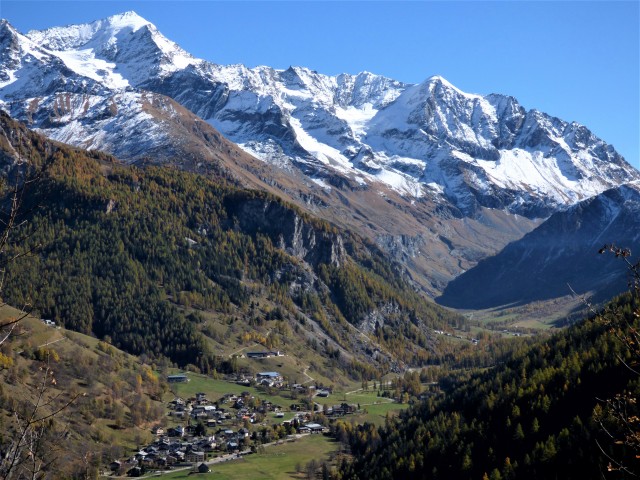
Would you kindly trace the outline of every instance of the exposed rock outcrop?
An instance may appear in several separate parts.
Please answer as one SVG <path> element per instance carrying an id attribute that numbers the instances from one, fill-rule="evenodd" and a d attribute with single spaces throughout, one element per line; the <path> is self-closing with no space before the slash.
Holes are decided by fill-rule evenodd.
<path id="1" fill-rule="evenodd" d="M 227 206 L 233 217 L 235 225 L 244 232 L 251 233 L 262 233 L 269 236 L 274 244 L 288 253 L 314 266 L 323 263 L 338 266 L 344 263 L 347 255 L 344 246 L 343 239 L 340 234 L 321 228 L 305 221 L 301 214 L 277 201 L 268 199 L 255 198 Z"/>

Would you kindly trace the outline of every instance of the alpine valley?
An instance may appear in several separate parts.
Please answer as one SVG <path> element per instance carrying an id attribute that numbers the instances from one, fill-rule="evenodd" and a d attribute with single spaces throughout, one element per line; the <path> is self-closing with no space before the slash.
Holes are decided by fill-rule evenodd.
<path id="1" fill-rule="evenodd" d="M 107 151 L 128 163 L 151 162 L 176 165 L 194 171 L 205 171 L 211 163 L 244 186 L 269 190 L 336 224 L 357 231 L 404 265 L 411 279 L 433 297 L 441 293 L 448 282 L 528 232 L 554 213 L 609 189 L 638 180 L 639 174 L 608 144 L 594 136 L 586 127 L 554 118 L 536 110 L 526 111 L 514 98 L 496 94 L 481 96 L 462 92 L 440 77 L 433 77 L 412 86 L 367 72 L 331 77 L 297 66 L 281 71 L 266 67 L 222 66 L 193 57 L 132 11 L 87 24 L 53 28 L 21 34 L 4 20 L 0 29 L 2 52 L 0 67 L 0 106 L 11 115 L 53 139 L 84 148 Z"/>
<path id="2" fill-rule="evenodd" d="M 0 159 L 4 205 L 10 211 L 11 185 L 19 185 L 20 217 L 1 217 L 13 240 L 0 243 L 3 263 L 1 317 L 25 334 L 13 342 L 0 339 L 0 409 L 13 415 L 30 396 L 48 397 L 45 420 L 71 407 L 72 427 L 65 435 L 76 447 L 63 455 L 65 467 L 39 466 L 50 478 L 91 478 L 114 454 L 109 444 L 141 447 L 134 469 L 151 465 L 170 440 L 159 440 L 142 451 L 152 425 L 177 428 L 178 397 L 193 397 L 191 438 L 211 423 L 209 414 L 231 400 L 238 416 L 216 416 L 217 435 L 205 442 L 208 462 L 228 453 L 259 453 L 257 446 L 319 429 L 342 442 L 343 450 L 313 439 L 333 454 L 322 468 L 308 452 L 309 478 L 321 472 L 330 478 L 490 478 L 582 478 L 606 458 L 620 458 L 619 451 L 589 443 L 616 412 L 595 413 L 596 395 L 606 398 L 638 386 L 620 372 L 619 362 L 635 365 L 634 349 L 607 336 L 610 325 L 591 319 L 549 337 L 546 329 L 582 319 L 583 294 L 603 303 L 628 289 L 627 271 L 614 257 L 597 255 L 603 244 L 640 248 L 640 173 L 586 127 L 522 107 L 513 96 L 466 94 L 438 75 L 412 85 L 367 72 L 329 76 L 299 66 L 280 70 L 266 66 L 220 65 L 192 56 L 133 11 L 88 23 L 20 33 L 6 20 L 0 20 Z M 19 385 L 52 357 L 67 386 L 43 396 L 37 382 Z M 0 422 L 8 440 L 0 436 L 0 453 L 14 452 L 10 439 L 21 435 L 21 415 Z M 628 326 L 637 321 L 632 297 L 621 297 L 613 303 Z M 190 372 L 192 385 L 168 386 L 178 369 Z M 288 403 L 286 426 L 268 419 L 268 411 L 284 416 L 278 403 Z M 102 446 L 103 459 L 91 460 L 86 438 Z M 27 305 L 33 318 L 15 322 L 17 308 Z M 194 458 L 200 443 L 183 448 L 182 459 Z M 205 394 L 220 396 L 215 408 L 205 409 Z M 86 380 L 92 367 L 103 368 L 103 379 Z M 340 406 L 321 399 L 335 392 L 343 394 Z M 349 413 L 359 420 L 349 422 L 334 418 Z M 53 421 L 44 431 L 61 433 Z M 167 421 L 168 395 L 175 400 Z M 42 458 L 41 449 L 24 458 Z M 111 470 L 125 473 L 121 462 Z"/>

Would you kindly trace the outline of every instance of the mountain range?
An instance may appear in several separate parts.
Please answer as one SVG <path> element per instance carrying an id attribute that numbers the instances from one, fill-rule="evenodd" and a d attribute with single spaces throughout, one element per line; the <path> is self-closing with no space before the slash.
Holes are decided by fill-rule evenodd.
<path id="1" fill-rule="evenodd" d="M 553 248 L 544 262 L 564 270 L 572 263 L 561 253 L 577 248 L 560 228 L 568 217 L 581 226 L 573 232 L 574 237 L 591 239 L 580 247 L 597 250 L 597 241 L 619 241 L 621 232 L 638 227 L 633 214 L 614 231 L 614 213 L 631 207 L 628 200 L 640 175 L 609 145 L 581 125 L 524 108 L 513 97 L 497 94 L 481 95 L 465 93 L 437 75 L 415 86 L 370 73 L 329 76 L 298 66 L 280 70 L 264 66 L 220 65 L 193 57 L 132 11 L 87 24 L 20 33 L 5 20 L 0 23 L 0 108 L 50 138 L 84 148 L 104 150 L 129 163 L 157 163 L 174 165 L 197 172 L 222 176 L 243 186 L 270 191 L 317 215 L 369 238 L 403 266 L 414 285 L 454 306 L 468 307 L 477 303 L 463 301 L 463 279 L 491 278 L 491 291 L 500 292 L 516 284 L 527 289 L 522 298 L 531 300 L 554 268 L 542 268 L 537 282 L 515 284 L 506 273 L 522 279 L 525 254 L 513 244 L 499 255 L 476 266 L 531 231 L 521 242 L 534 242 L 539 250 L 558 240 L 563 248 Z M 480 302 L 484 308 L 523 300 L 502 293 Z M 600 201 L 610 205 L 596 223 L 582 220 Z M 596 281 L 580 283 L 580 291 L 607 288 Z M 597 236 L 607 224 L 606 235 Z"/>
<path id="2" fill-rule="evenodd" d="M 591 292 L 595 295 L 592 301 L 603 302 L 628 288 L 628 280 L 615 265 L 616 259 L 612 256 L 598 255 L 599 249 L 613 238 L 621 246 L 640 246 L 640 233 L 637 220 L 640 216 L 640 186 L 631 184 L 611 189 L 554 214 L 548 220 L 518 241 L 514 241 L 496 255 L 483 260 L 474 268 L 464 273 L 448 284 L 438 301 L 445 305 L 467 309 L 490 308 L 496 305 L 520 305 L 570 295 L 572 290 L 580 293 Z"/>

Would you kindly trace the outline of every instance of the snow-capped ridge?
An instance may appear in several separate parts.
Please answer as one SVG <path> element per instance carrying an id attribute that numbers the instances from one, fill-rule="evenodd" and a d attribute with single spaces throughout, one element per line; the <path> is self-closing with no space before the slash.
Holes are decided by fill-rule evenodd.
<path id="1" fill-rule="evenodd" d="M 101 42 L 112 43 L 114 38 L 123 32 L 135 32 L 146 26 L 157 30 L 154 25 L 133 11 L 129 11 L 88 23 L 49 28 L 44 30 L 30 30 L 26 36 L 43 47 L 52 50 L 64 50 L 80 48 L 93 40 L 96 43 Z"/>
<path id="2" fill-rule="evenodd" d="M 481 207 L 504 209 L 532 217 L 543 216 L 640 176 L 614 149 L 577 122 L 568 123 L 535 110 L 526 110 L 515 98 L 499 94 L 481 95 L 464 92 L 438 74 L 418 84 L 410 85 L 366 71 L 355 74 L 325 75 L 305 67 L 293 66 L 283 70 L 266 66 L 220 65 L 196 58 L 162 35 L 153 24 L 132 11 L 89 23 L 29 32 L 28 37 L 13 32 L 7 21 L 0 26 L 12 47 L 0 53 L 0 106 L 5 102 L 8 110 L 42 120 L 41 128 L 65 128 L 65 141 L 80 143 L 89 133 L 74 135 L 61 109 L 45 114 L 37 109 L 61 104 L 51 101 L 51 95 L 86 94 L 116 99 L 119 92 L 151 91 L 172 98 L 260 159 L 279 165 L 296 165 L 311 176 L 329 172 L 353 180 L 394 189 L 403 196 L 418 197 L 433 191 L 470 216 Z M 81 128 L 101 128 L 99 121 Z M 114 112 L 120 107 L 114 99 Z"/>
<path id="3" fill-rule="evenodd" d="M 38 43 L 33 42 L 26 36 L 17 31 L 6 19 L 0 19 L 0 41 L 4 49 L 0 53 L 0 59 L 2 59 L 8 54 L 13 54 L 22 49 L 22 54 L 29 54 L 40 49 Z M 5 65 L 0 65 L 1 67 Z"/>
<path id="4" fill-rule="evenodd" d="M 432 88 L 436 88 L 437 86 L 444 87 L 448 89 L 453 90 L 457 93 L 461 95 L 474 98 L 481 97 L 481 95 L 465 92 L 460 89 L 454 85 L 441 75 L 432 75 L 426 79 L 423 83 L 428 85 Z"/>
<path id="5" fill-rule="evenodd" d="M 27 35 L 30 39 L 58 56 L 73 70 L 79 69 L 79 73 L 94 79 L 103 78 L 106 86 L 110 88 L 122 88 L 130 84 L 138 84 L 146 80 L 150 72 L 163 75 L 185 68 L 198 61 L 175 43 L 163 36 L 153 24 L 133 11 L 130 11 L 90 23 L 30 31 Z M 93 69 L 95 73 L 88 73 L 88 69 Z"/>
<path id="6" fill-rule="evenodd" d="M 0 19 L 0 35 L 2 35 L 4 31 L 8 31 L 10 32 L 17 33 L 17 32 L 7 19 L 1 18 Z"/>

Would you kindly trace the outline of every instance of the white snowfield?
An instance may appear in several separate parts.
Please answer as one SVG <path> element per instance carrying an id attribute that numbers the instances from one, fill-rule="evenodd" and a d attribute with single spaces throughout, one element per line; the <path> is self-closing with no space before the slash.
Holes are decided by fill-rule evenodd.
<path id="1" fill-rule="evenodd" d="M 327 175 L 343 175 L 374 188 L 379 182 L 409 197 L 440 195 L 467 205 L 472 197 L 492 207 L 491 197 L 500 198 L 494 208 L 506 208 L 516 213 L 532 202 L 554 209 L 564 208 L 619 184 L 640 178 L 639 174 L 616 151 L 581 125 L 566 122 L 534 110 L 526 111 L 514 98 L 502 95 L 478 95 L 463 92 L 438 75 L 414 86 L 367 72 L 328 76 L 300 67 L 278 70 L 263 66 L 248 68 L 242 65 L 222 66 L 195 58 L 162 35 L 155 26 L 132 11 L 87 24 L 51 28 L 22 35 L 5 21 L 0 24 L 0 107 L 19 117 L 37 113 L 37 106 L 53 105 L 52 97 L 73 93 L 76 104 L 83 94 L 86 102 L 63 110 L 53 125 L 31 120 L 50 137 L 84 147 L 115 150 L 114 143 L 121 140 L 115 132 L 115 118 L 87 121 L 94 106 L 109 101 L 135 126 L 146 120 L 141 101 L 131 101 L 147 89 L 171 97 L 204 119 L 251 154 L 287 169 L 297 164 L 316 171 L 311 180 L 323 188 L 330 188 L 322 178 Z M 157 131 L 145 141 L 163 138 Z"/>

